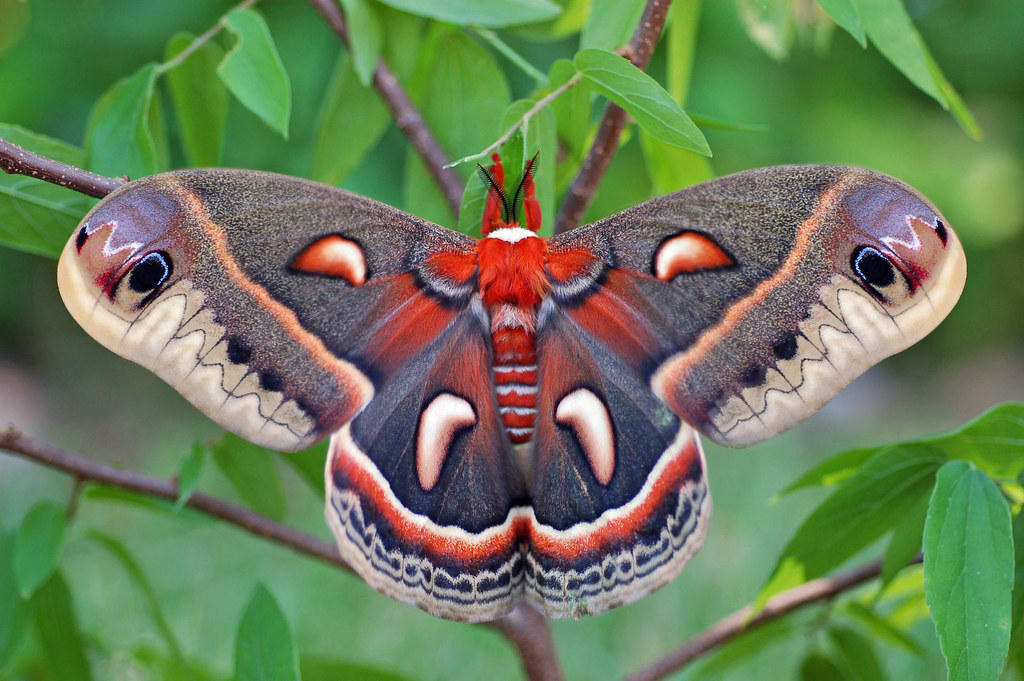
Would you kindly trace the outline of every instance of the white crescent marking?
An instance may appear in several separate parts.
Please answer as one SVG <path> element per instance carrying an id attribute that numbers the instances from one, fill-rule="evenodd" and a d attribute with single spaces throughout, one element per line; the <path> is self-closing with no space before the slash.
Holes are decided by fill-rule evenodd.
<path id="1" fill-rule="evenodd" d="M 556 421 L 571 428 L 574 432 L 581 447 L 587 457 L 594 475 L 600 484 L 606 486 L 610 483 L 615 467 L 615 457 L 613 433 L 611 422 L 606 406 L 594 393 L 584 388 L 580 388 L 566 395 L 558 404 L 555 415 Z"/>
<path id="2" fill-rule="evenodd" d="M 442 466 L 447 456 L 452 440 L 457 432 L 476 423 L 477 419 L 471 404 L 464 399 L 448 393 L 443 393 L 436 396 L 422 412 L 417 437 L 416 454 L 417 476 L 422 489 L 429 492 L 436 484 L 440 476 Z"/>

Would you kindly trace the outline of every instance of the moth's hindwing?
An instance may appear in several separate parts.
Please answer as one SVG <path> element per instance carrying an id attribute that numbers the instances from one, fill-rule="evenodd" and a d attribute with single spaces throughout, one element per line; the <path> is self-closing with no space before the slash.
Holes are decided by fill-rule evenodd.
<path id="1" fill-rule="evenodd" d="M 533 520 L 527 551 L 527 596 L 548 616 L 561 617 L 597 614 L 642 597 L 673 579 L 703 544 L 712 507 L 698 434 L 652 394 L 642 377 L 600 339 L 578 327 L 555 303 L 545 303 L 538 330 L 539 401 L 533 458 L 530 476 Z"/>
<path id="2" fill-rule="evenodd" d="M 377 396 L 364 411 L 332 437 L 327 470 L 327 519 L 338 540 L 342 555 L 371 586 L 393 597 L 416 605 L 436 616 L 465 621 L 491 620 L 507 612 L 521 599 L 525 565 L 520 546 L 528 517 L 525 485 L 498 415 L 498 409 L 490 379 L 489 326 L 477 302 L 457 314 L 452 323 L 379 386 Z"/>

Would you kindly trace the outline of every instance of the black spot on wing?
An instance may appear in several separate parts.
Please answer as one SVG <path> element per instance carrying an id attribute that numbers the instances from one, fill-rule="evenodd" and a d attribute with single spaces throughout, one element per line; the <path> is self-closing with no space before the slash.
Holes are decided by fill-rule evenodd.
<path id="1" fill-rule="evenodd" d="M 788 360 L 793 358 L 797 355 L 798 345 L 796 334 L 792 333 L 786 333 L 772 345 L 772 350 L 775 356 L 781 360 Z"/>
<path id="2" fill-rule="evenodd" d="M 82 249 L 88 237 L 87 229 L 87 225 L 83 225 L 79 230 L 76 236 L 76 248 L 79 252 Z"/>
<path id="3" fill-rule="evenodd" d="M 226 352 L 228 360 L 234 364 L 248 364 L 252 355 L 252 350 L 245 342 L 236 337 L 232 337 L 228 339 Z"/>
<path id="4" fill-rule="evenodd" d="M 740 384 L 745 387 L 753 387 L 763 384 L 767 375 L 767 368 L 762 365 L 753 365 L 743 370 L 739 377 Z"/>
<path id="5" fill-rule="evenodd" d="M 259 373 L 259 384 L 262 389 L 273 392 L 280 392 L 283 388 L 283 379 L 277 374 L 273 372 L 264 370 Z"/>

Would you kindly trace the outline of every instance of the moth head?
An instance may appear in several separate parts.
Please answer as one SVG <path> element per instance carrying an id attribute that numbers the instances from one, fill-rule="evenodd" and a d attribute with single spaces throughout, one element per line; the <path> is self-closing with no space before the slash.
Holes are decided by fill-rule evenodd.
<path id="1" fill-rule="evenodd" d="M 838 216 L 848 229 L 842 232 L 847 235 L 844 252 L 846 274 L 878 302 L 895 312 L 925 300 L 936 309 L 950 309 L 959 296 L 965 280 L 966 264 L 962 246 L 940 212 L 915 190 L 894 179 L 872 174 L 849 190 L 841 203 Z"/>
<path id="2" fill-rule="evenodd" d="M 538 167 L 539 151 L 526 162 L 521 177 L 515 185 L 514 192 L 510 195 L 505 180 L 505 170 L 499 154 L 492 153 L 492 164 L 486 169 L 478 164 L 480 176 L 488 190 L 488 195 L 482 219 L 482 233 L 485 237 L 493 230 L 508 227 L 524 227 L 537 233 L 541 225 L 540 203 L 536 197 L 534 178 Z"/>
<path id="3" fill-rule="evenodd" d="M 152 182 L 141 181 L 127 185 L 108 196 L 93 209 L 76 229 L 63 251 L 58 268 L 58 283 L 68 308 L 102 306 L 111 308 L 129 317 L 135 316 L 181 275 L 179 263 L 184 261 L 182 248 L 172 236 L 181 225 L 184 217 L 179 204 Z"/>

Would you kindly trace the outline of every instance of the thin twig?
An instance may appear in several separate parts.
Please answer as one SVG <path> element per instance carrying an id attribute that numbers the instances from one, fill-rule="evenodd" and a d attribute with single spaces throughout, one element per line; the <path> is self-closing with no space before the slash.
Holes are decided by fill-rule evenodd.
<path id="1" fill-rule="evenodd" d="M 769 600 L 763 609 L 755 615 L 752 606 L 748 606 L 727 616 L 650 665 L 627 677 L 626 681 L 657 681 L 680 669 L 692 661 L 740 635 L 814 602 L 833 597 L 878 576 L 881 571 L 881 561 L 865 565 L 834 577 L 814 580 L 781 593 Z M 920 562 L 922 557 L 918 556 L 915 562 Z"/>
<path id="2" fill-rule="evenodd" d="M 123 179 L 106 177 L 36 154 L 0 138 L 0 169 L 9 174 L 18 174 L 39 179 L 51 183 L 97 198 L 102 198 L 125 183 Z"/>
<path id="3" fill-rule="evenodd" d="M 175 501 L 178 497 L 179 490 L 176 482 L 131 471 L 117 469 L 24 435 L 12 426 L 0 432 L 0 448 L 25 458 L 71 474 L 80 480 L 97 482 L 109 486 Z M 291 548 L 295 551 L 319 558 L 345 569 L 350 569 L 341 558 L 335 545 L 272 520 L 245 508 L 201 492 L 195 492 L 186 505 L 191 508 L 225 521 L 256 535 Z"/>
<path id="4" fill-rule="evenodd" d="M 214 38 L 226 25 L 226 15 L 224 15 L 210 28 L 205 32 L 196 38 L 181 52 L 171 59 L 159 65 L 158 71 L 162 73 L 174 68 L 182 63 L 197 50 Z M 244 0 L 231 11 L 237 11 L 247 9 L 256 3 L 259 0 Z"/>
<path id="5" fill-rule="evenodd" d="M 179 489 L 177 482 L 130 471 L 113 468 L 80 455 L 32 438 L 10 426 L 0 432 L 0 449 L 75 476 L 76 485 L 84 481 L 96 482 L 107 486 L 174 501 L 178 499 Z M 258 513 L 202 492 L 194 492 L 187 502 L 188 507 L 231 524 L 255 535 L 303 554 L 323 560 L 347 571 L 352 570 L 342 559 L 335 545 L 270 519 Z M 530 681 L 559 681 L 563 679 L 548 622 L 537 610 L 526 604 L 521 604 L 510 613 L 485 625 L 500 631 L 515 646 Z"/>
<path id="6" fill-rule="evenodd" d="M 428 172 L 434 179 L 452 210 L 457 215 L 459 211 L 465 186 L 457 172 L 448 167 L 450 159 L 386 62 L 382 59 L 377 63 L 374 75 L 374 85 L 392 113 L 397 125 L 421 157 Z M 307 0 L 319 12 L 345 45 L 349 45 L 344 16 L 336 0 Z"/>
<path id="7" fill-rule="evenodd" d="M 617 148 L 620 136 L 626 121 L 626 112 L 616 104 L 609 102 L 590 150 L 581 167 L 580 171 L 568 190 L 556 219 L 554 230 L 557 235 L 577 226 L 590 203 Z M 629 45 L 632 63 L 642 70 L 646 68 L 665 22 L 671 0 L 648 0 L 640 22 Z"/>
<path id="8" fill-rule="evenodd" d="M 535 82 L 538 87 L 547 86 L 548 76 L 536 68 L 506 43 L 492 30 L 481 27 L 474 26 L 473 30 L 496 50 Z"/>
<path id="9" fill-rule="evenodd" d="M 516 131 L 528 123 L 533 117 L 564 92 L 582 81 L 582 73 L 576 73 L 566 82 L 538 101 L 528 110 L 497 140 L 485 149 L 475 154 L 461 158 L 447 165 L 451 167 L 486 156 L 506 143 L 513 136 Z"/>

